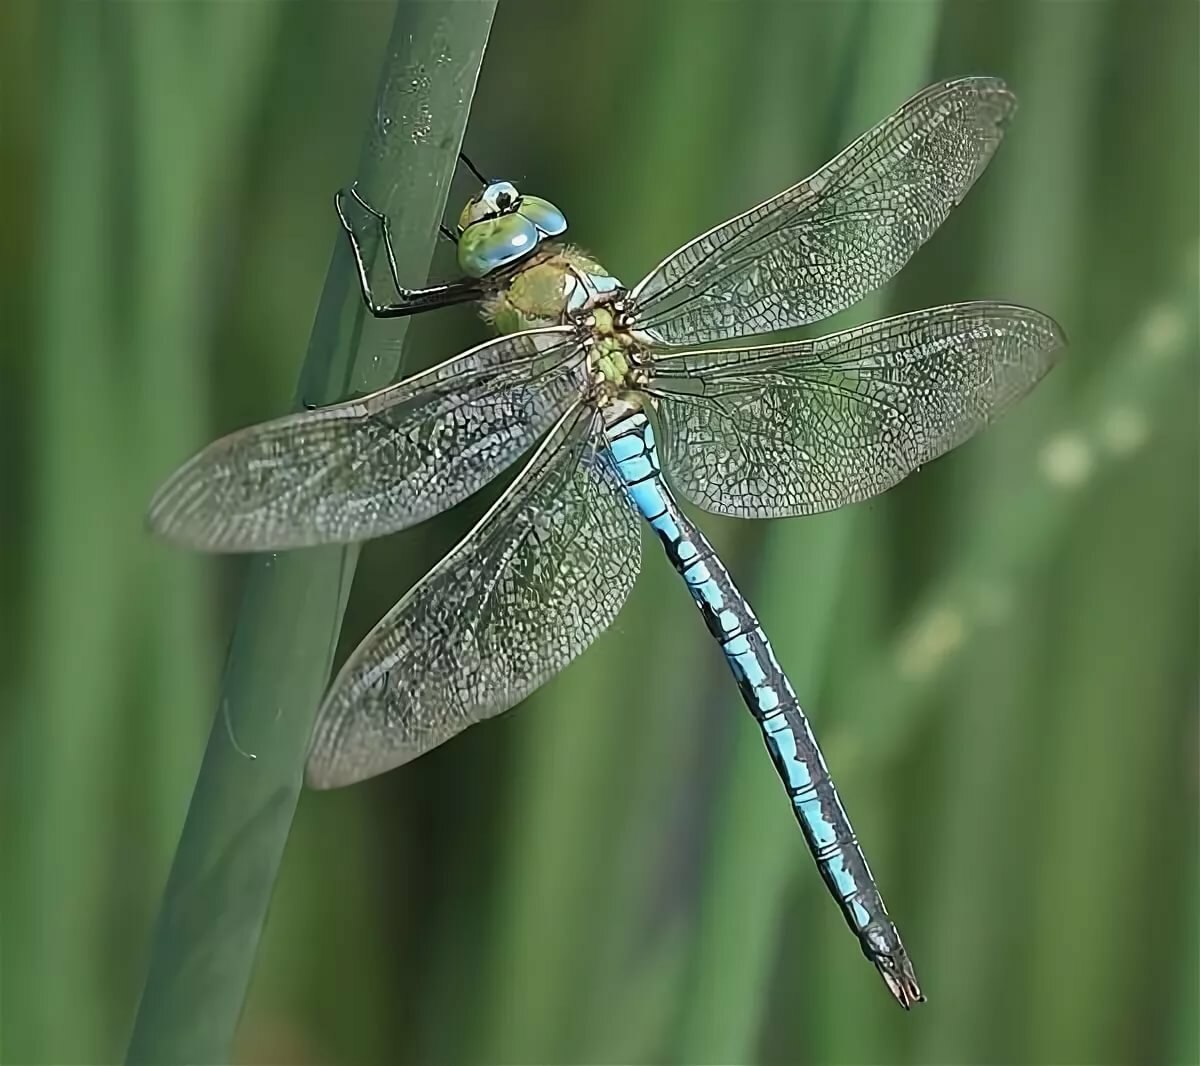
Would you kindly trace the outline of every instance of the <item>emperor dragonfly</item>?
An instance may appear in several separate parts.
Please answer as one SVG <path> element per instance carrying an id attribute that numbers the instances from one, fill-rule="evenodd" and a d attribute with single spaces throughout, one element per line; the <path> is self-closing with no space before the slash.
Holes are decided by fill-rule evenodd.
<path id="1" fill-rule="evenodd" d="M 844 309 L 894 275 L 938 227 L 987 166 L 1016 103 L 1000 80 L 975 76 L 929 86 L 806 180 L 683 245 L 629 290 L 586 254 L 561 242 L 567 220 L 555 206 L 501 181 L 487 182 L 461 213 L 456 244 L 463 280 L 409 290 L 397 278 L 386 219 L 359 199 L 380 225 L 399 299 L 386 305 L 375 301 L 359 241 L 339 193 L 337 211 L 352 243 L 364 300 L 373 315 L 390 318 L 473 299 L 502 336 L 369 396 L 284 417 L 231 434 L 201 451 L 163 485 L 150 506 L 150 526 L 173 541 L 212 551 L 278 550 L 377 537 L 418 523 L 474 493 L 531 448 L 533 456 L 482 519 L 378 624 L 344 663 L 319 711 L 306 774 L 314 788 L 344 786 L 408 762 L 462 730 L 511 707 L 582 652 L 617 615 L 640 570 L 640 517 L 654 530 L 728 661 L 741 695 L 756 721 L 821 874 L 868 958 L 904 1008 L 923 998 L 911 962 L 881 898 L 800 704 L 749 604 L 667 483 L 712 513 L 758 518 L 813 514 L 876 495 L 965 439 L 1027 392 L 1051 366 L 1065 339 L 1053 319 L 1025 307 L 986 301 L 943 306 L 884 319 L 814 339 L 719 349 L 694 346 L 805 325 Z"/>

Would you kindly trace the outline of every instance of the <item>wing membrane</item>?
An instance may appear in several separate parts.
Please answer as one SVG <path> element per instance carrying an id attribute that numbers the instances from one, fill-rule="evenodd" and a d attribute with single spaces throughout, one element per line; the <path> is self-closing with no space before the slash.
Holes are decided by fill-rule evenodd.
<path id="1" fill-rule="evenodd" d="M 478 346 L 438 366 L 361 399 L 294 414 L 235 432 L 204 448 L 164 483 L 151 503 L 148 520 L 153 530 L 176 542 L 210 551 L 276 550 L 366 539 L 413 525 L 469 496 L 525 452 L 579 395 L 582 356 L 571 329 L 554 327 L 510 335 Z"/>
<path id="2" fill-rule="evenodd" d="M 632 297 L 640 305 L 638 324 L 656 331 L 670 345 L 689 345 L 764 333 L 817 321 L 847 307 L 891 278 L 934 232 L 983 171 L 1001 139 L 1005 123 L 1015 109 L 1015 98 L 999 79 L 975 77 L 929 86 L 808 178 L 749 211 L 718 226 L 673 253 L 636 287 Z"/>
<path id="3" fill-rule="evenodd" d="M 1053 319 L 1030 309 L 988 301 L 944 306 L 893 317 L 820 338 L 779 345 L 673 355 L 660 360 L 655 385 L 663 392 L 660 409 L 667 432 L 667 469 L 672 480 L 697 505 L 713 512 L 744 517 L 773 517 L 816 513 L 870 497 L 901 481 L 910 471 L 961 443 L 1027 392 L 1052 366 L 1065 337 Z"/>
<path id="4" fill-rule="evenodd" d="M 505 711 L 569 663 L 613 620 L 634 584 L 641 560 L 637 519 L 597 450 L 598 415 L 577 411 L 566 414 L 513 485 L 470 534 L 403 598 L 356 649 L 335 680 L 320 711 L 307 771 L 310 784 L 321 789 L 349 784 L 408 762 L 474 723 Z"/>

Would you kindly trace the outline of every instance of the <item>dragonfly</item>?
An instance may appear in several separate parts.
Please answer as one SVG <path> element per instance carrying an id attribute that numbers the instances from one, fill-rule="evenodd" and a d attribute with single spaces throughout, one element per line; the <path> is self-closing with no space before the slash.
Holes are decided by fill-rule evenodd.
<path id="1" fill-rule="evenodd" d="M 966 439 L 1028 392 L 1052 366 L 1066 339 L 1057 323 L 1037 310 L 992 300 L 958 303 L 902 314 L 809 339 L 711 346 L 817 322 L 853 304 L 899 271 L 967 193 L 992 158 L 1016 104 L 1000 79 L 970 76 L 927 87 L 807 178 L 673 251 L 631 289 L 563 238 L 567 219 L 555 205 L 502 180 L 485 180 L 463 209 L 455 232 L 459 279 L 412 290 L 400 284 L 387 220 L 351 187 L 335 198 L 368 312 L 388 319 L 473 300 L 497 337 L 370 395 L 288 415 L 235 432 L 201 450 L 162 485 L 148 510 L 151 529 L 180 544 L 215 552 L 274 551 L 373 538 L 412 526 L 472 495 L 524 456 L 529 458 L 483 518 L 377 624 L 340 668 L 318 711 L 305 773 L 312 788 L 342 787 L 405 764 L 467 728 L 514 706 L 584 651 L 616 617 L 639 575 L 643 527 L 652 530 L 716 641 L 755 722 L 821 875 L 866 956 L 905 1009 L 925 998 L 797 696 L 751 606 L 679 497 L 708 512 L 749 519 L 809 515 L 871 498 Z M 382 238 L 397 298 L 388 304 L 375 298 L 352 208 Z"/>

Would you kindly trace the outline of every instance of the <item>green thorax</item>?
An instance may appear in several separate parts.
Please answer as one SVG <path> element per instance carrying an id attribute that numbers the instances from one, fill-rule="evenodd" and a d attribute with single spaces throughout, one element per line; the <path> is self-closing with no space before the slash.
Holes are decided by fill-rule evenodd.
<path id="1" fill-rule="evenodd" d="M 590 351 L 590 365 L 593 373 L 607 385 L 618 389 L 622 388 L 630 381 L 633 368 L 630 362 L 628 348 L 630 341 L 628 334 L 618 329 L 611 310 L 603 307 L 595 307 L 592 311 L 592 343 Z"/>
<path id="2" fill-rule="evenodd" d="M 561 324 L 573 315 L 588 310 L 621 290 L 622 285 L 594 260 L 576 248 L 551 242 L 543 245 L 536 254 L 498 279 L 498 287 L 483 300 L 482 315 L 502 335 L 527 329 Z"/>

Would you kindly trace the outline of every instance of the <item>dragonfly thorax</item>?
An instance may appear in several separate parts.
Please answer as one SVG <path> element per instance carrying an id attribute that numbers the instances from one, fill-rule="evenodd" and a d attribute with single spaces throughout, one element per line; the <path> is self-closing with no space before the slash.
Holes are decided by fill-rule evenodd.
<path id="1" fill-rule="evenodd" d="M 620 398 L 629 398 L 634 408 L 641 405 L 636 397 L 649 381 L 646 363 L 642 356 L 652 338 L 632 327 L 627 289 L 581 250 L 564 245 L 550 244 L 510 273 L 481 302 L 481 314 L 500 334 L 511 334 L 544 327 L 574 325 L 580 347 L 586 355 L 587 402 L 597 408 L 607 408 Z"/>
<path id="2" fill-rule="evenodd" d="M 621 316 L 609 306 L 596 306 L 579 324 L 584 336 L 592 388 L 589 399 L 596 408 L 629 409 L 642 407 L 641 392 L 649 382 L 649 375 L 642 357 L 643 347 L 638 337 L 624 326 Z"/>
<path id="3" fill-rule="evenodd" d="M 482 302 L 482 315 L 499 333 L 506 334 L 528 329 L 583 321 L 593 309 L 617 304 L 627 297 L 624 286 L 588 255 L 576 248 L 554 242 L 548 242 L 531 257 L 496 279 L 494 286 Z"/>

